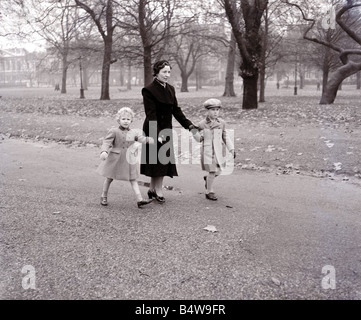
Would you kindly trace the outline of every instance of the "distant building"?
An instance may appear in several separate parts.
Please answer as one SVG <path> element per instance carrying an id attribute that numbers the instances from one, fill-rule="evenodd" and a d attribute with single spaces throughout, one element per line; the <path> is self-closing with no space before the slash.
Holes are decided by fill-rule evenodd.
<path id="1" fill-rule="evenodd" d="M 12 49 L 0 49 L 0 87 L 13 87 L 22 86 L 26 87 L 32 86 L 32 82 L 35 77 L 36 71 L 36 64 L 34 60 L 33 55 L 25 49 L 21 48 L 14 48 Z"/>

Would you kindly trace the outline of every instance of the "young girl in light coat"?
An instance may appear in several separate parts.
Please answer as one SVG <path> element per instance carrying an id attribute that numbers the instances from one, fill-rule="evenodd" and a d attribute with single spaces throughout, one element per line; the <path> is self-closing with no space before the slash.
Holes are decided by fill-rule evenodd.
<path id="1" fill-rule="evenodd" d="M 103 141 L 101 149 L 100 158 L 102 161 L 97 170 L 98 173 L 106 178 L 103 184 L 103 191 L 101 197 L 101 205 L 108 206 L 107 198 L 110 185 L 114 179 L 119 180 L 129 181 L 137 199 L 137 204 L 139 208 L 151 202 L 153 200 L 144 200 L 141 194 L 138 183 L 139 171 L 139 158 L 138 154 L 139 148 L 139 143 L 147 143 L 154 144 L 154 138 L 144 136 L 142 130 L 138 129 L 130 129 L 130 125 L 132 122 L 134 117 L 134 113 L 129 107 L 123 107 L 118 112 L 116 117 L 119 127 L 114 127 L 109 130 Z"/>

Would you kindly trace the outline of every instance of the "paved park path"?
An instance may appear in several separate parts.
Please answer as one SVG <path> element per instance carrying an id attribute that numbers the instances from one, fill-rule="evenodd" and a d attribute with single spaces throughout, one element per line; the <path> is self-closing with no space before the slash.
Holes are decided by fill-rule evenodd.
<path id="1" fill-rule="evenodd" d="M 219 199 L 216 203 L 205 199 L 203 175 L 198 165 L 178 165 L 179 177 L 165 180 L 166 204 L 153 203 L 143 209 L 138 209 L 129 183 L 116 181 L 111 187 L 108 207 L 100 206 L 99 201 L 103 179 L 95 173 L 99 151 L 97 147 L 68 147 L 54 143 L 35 142 L 13 139 L 3 139 L 0 145 L 1 163 L 0 226 L 1 280 L 0 299 L 265 299 L 361 299 L 361 187 L 349 182 L 294 175 L 285 175 L 237 170 L 232 175 L 219 177 L 215 184 Z M 23 281 L 30 273 L 21 273 L 31 269 L 36 273 L 32 283 Z M 208 226 L 214 226 L 218 232 L 204 230 Z M 142 186 L 141 190 L 146 196 L 147 187 Z M 141 180 L 147 182 L 147 178 L 142 176 Z"/>

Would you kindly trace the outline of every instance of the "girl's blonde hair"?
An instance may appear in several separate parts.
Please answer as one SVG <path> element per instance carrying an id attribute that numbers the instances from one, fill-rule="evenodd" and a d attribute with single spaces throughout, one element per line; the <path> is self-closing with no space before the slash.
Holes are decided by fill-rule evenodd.
<path id="1" fill-rule="evenodd" d="M 122 115 L 127 114 L 129 114 L 131 116 L 132 122 L 135 114 L 129 107 L 121 107 L 123 108 L 119 109 L 116 115 L 116 119 L 119 124 L 119 121 Z"/>

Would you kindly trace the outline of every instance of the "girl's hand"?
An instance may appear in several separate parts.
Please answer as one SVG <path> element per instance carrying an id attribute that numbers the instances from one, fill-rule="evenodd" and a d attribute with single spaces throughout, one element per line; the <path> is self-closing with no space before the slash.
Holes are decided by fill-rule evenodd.
<path id="1" fill-rule="evenodd" d="M 158 139 L 159 142 L 162 143 L 166 140 L 165 139 L 164 136 L 159 136 Z"/>
<path id="2" fill-rule="evenodd" d="M 100 159 L 104 161 L 105 160 L 107 159 L 108 155 L 108 153 L 104 151 L 100 154 Z"/>

